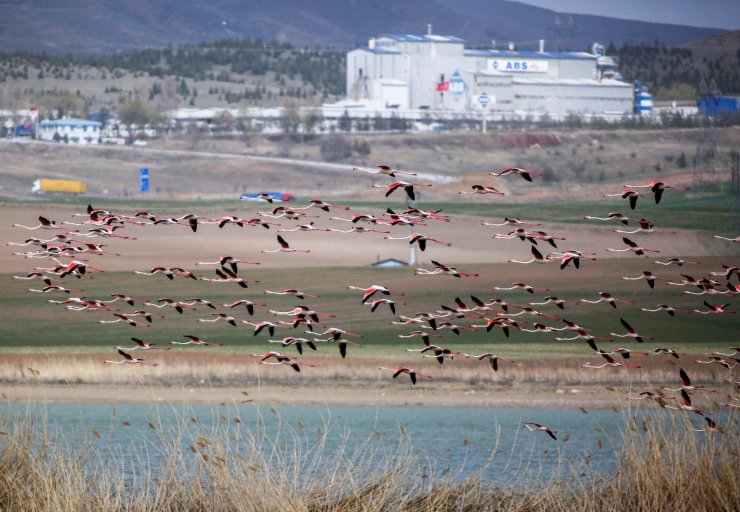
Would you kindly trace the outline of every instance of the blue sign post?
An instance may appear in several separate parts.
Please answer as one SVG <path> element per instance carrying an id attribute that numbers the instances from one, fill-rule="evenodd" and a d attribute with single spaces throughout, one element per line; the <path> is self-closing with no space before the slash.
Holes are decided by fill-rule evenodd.
<path id="1" fill-rule="evenodd" d="M 149 191 L 149 168 L 140 168 L 139 172 L 140 184 L 140 192 L 145 193 Z"/>

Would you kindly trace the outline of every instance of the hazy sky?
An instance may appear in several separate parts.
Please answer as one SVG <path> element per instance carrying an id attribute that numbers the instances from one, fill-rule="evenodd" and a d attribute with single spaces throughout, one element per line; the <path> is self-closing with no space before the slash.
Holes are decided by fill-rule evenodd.
<path id="1" fill-rule="evenodd" d="M 538 6 L 561 12 L 601 15 L 620 18 L 636 20 L 735 30 L 740 30 L 740 0 L 515 0 L 524 3 Z"/>

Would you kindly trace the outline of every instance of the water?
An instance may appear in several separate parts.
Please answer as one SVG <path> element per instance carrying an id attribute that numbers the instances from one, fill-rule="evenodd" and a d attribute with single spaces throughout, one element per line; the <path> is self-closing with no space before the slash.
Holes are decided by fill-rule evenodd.
<path id="1" fill-rule="evenodd" d="M 320 464 L 332 464 L 342 455 L 356 463 L 361 460 L 381 461 L 384 456 L 410 452 L 421 461 L 425 475 L 458 478 L 475 475 L 485 480 L 513 481 L 527 474 L 536 474 L 544 480 L 553 475 L 566 476 L 605 474 L 614 471 L 623 429 L 627 421 L 626 413 L 609 410 L 537 409 L 390 407 L 385 408 L 292 406 L 274 407 L 236 405 L 216 407 L 206 406 L 63 404 L 33 405 L 1 404 L 0 412 L 5 420 L 3 430 L 12 430 L 12 423 L 24 414 L 45 432 L 52 444 L 72 452 L 83 447 L 96 448 L 110 463 L 117 464 L 132 479 L 136 479 L 142 463 L 155 472 L 160 468 L 163 453 L 179 451 L 186 465 L 201 453 L 213 452 L 209 442 L 217 438 L 230 452 L 253 458 L 255 449 L 268 461 L 290 465 L 297 461 L 318 460 Z M 558 432 L 558 441 L 553 440 L 543 432 L 530 432 L 522 428 L 522 423 L 532 421 L 549 426 Z"/>

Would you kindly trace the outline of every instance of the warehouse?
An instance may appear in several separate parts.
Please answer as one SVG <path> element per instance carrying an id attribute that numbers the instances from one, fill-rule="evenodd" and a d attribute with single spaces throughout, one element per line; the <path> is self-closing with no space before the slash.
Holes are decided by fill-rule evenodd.
<path id="1" fill-rule="evenodd" d="M 614 64 L 600 52 L 597 44 L 593 53 L 546 51 L 544 41 L 540 41 L 539 51 L 517 51 L 513 49 L 466 49 L 463 40 L 457 37 L 431 34 L 431 27 L 426 35 L 390 34 L 370 39 L 367 47 L 353 50 L 347 53 L 347 83 L 348 99 L 371 109 L 425 110 L 467 112 L 484 109 L 490 113 L 562 117 L 567 115 L 618 116 L 631 114 L 633 110 L 633 86 L 617 79 L 619 75 L 613 72 Z"/>

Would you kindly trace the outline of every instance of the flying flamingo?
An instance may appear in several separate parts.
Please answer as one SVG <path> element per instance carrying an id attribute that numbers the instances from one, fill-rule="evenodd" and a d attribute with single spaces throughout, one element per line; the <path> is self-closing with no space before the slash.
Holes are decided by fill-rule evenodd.
<path id="1" fill-rule="evenodd" d="M 673 316 L 677 314 L 685 314 L 690 313 L 690 311 L 684 310 L 679 310 L 667 304 L 659 304 L 654 308 L 649 308 L 641 307 L 640 310 L 646 312 L 656 312 L 665 311 L 668 315 Z"/>
<path id="2" fill-rule="evenodd" d="M 79 290 L 69 289 L 65 287 L 53 285 L 48 285 L 41 289 L 33 289 L 29 288 L 28 291 L 31 292 L 41 293 L 60 292 L 68 294 L 72 292 L 81 292 L 84 290 Z"/>
<path id="3" fill-rule="evenodd" d="M 244 288 L 248 288 L 248 283 L 258 283 L 258 280 L 249 280 L 241 278 L 235 273 L 228 268 L 223 267 L 220 269 L 216 269 L 217 279 L 212 279 L 203 277 L 199 278 L 204 281 L 219 283 L 227 283 L 232 282 L 237 283 L 240 287 Z"/>
<path id="4" fill-rule="evenodd" d="M 511 175 L 518 175 L 522 177 L 526 181 L 532 182 L 532 176 L 536 176 L 541 177 L 545 175 L 543 174 L 530 171 L 519 168 L 513 167 L 511 168 L 507 168 L 497 173 L 489 172 L 489 175 L 496 177 L 506 176 Z"/>
<path id="5" fill-rule="evenodd" d="M 652 193 L 654 194 L 655 203 L 658 204 L 662 197 L 664 190 L 669 189 L 684 191 L 690 190 L 687 188 L 677 187 L 665 184 L 663 181 L 657 180 L 652 180 L 649 184 L 645 185 L 623 185 L 627 188 L 650 188 Z"/>
<path id="6" fill-rule="evenodd" d="M 229 265 L 234 273 L 238 272 L 238 268 L 237 264 L 240 263 L 254 265 L 259 265 L 261 262 L 255 262 L 251 261 L 241 260 L 229 255 L 219 256 L 219 260 L 212 262 L 196 262 L 195 265 L 219 265 L 222 267 L 226 267 L 226 265 Z"/>
<path id="7" fill-rule="evenodd" d="M 487 360 L 493 370 L 494 371 L 498 371 L 498 362 L 500 358 L 502 361 L 513 362 L 502 358 L 489 352 L 487 352 L 479 355 L 472 355 L 463 353 L 462 356 L 466 358 L 472 358 L 482 361 Z"/>
<path id="8" fill-rule="evenodd" d="M 189 340 L 188 341 L 182 342 L 173 340 L 168 342 L 171 344 L 182 345 L 187 345 L 191 344 L 203 346 L 223 346 L 223 343 L 208 342 L 196 336 L 190 335 L 182 335 Z"/>
<path id="9" fill-rule="evenodd" d="M 414 190 L 414 187 L 430 187 L 434 184 L 426 184 L 412 183 L 401 181 L 397 181 L 386 187 L 387 186 L 382 185 L 378 185 L 374 184 L 371 186 L 374 188 L 386 188 L 387 190 L 384 197 L 387 197 L 396 190 L 400 188 L 404 189 L 408 197 L 414 202 L 416 198 Z"/>
<path id="10" fill-rule="evenodd" d="M 621 277 L 622 280 L 631 280 L 629 281 L 637 280 L 641 280 L 643 279 L 647 281 L 648 286 L 652 289 L 655 287 L 655 280 L 666 280 L 656 276 L 650 271 L 641 271 L 641 275 L 636 277 Z"/>
<path id="11" fill-rule="evenodd" d="M 241 320 L 242 323 L 253 326 L 254 328 L 253 335 L 256 336 L 263 330 L 265 329 L 269 332 L 270 336 L 273 336 L 276 328 L 278 327 L 278 324 L 267 321 L 263 321 L 256 323 L 244 320 Z"/>
<path id="12" fill-rule="evenodd" d="M 496 187 L 477 184 L 471 185 L 472 191 L 461 191 L 457 194 L 465 195 L 472 194 L 470 195 L 481 194 L 491 194 L 503 196 L 506 194 L 494 188 Z"/>
<path id="13" fill-rule="evenodd" d="M 144 350 L 171 350 L 171 347 L 161 347 L 157 346 L 153 343 L 147 342 L 142 340 L 138 338 L 131 337 L 130 339 L 137 345 L 133 347 L 115 347 L 120 350 L 125 348 L 125 349 L 130 351 L 139 349 Z"/>
<path id="14" fill-rule="evenodd" d="M 483 325 L 479 325 L 471 324 L 470 327 L 474 329 L 485 328 L 487 333 L 492 330 L 499 325 L 507 338 L 509 337 L 509 329 L 511 328 L 521 330 L 521 328 L 518 323 L 514 321 L 504 317 L 497 317 L 495 318 L 484 318 L 487 324 Z"/>
<path id="15" fill-rule="evenodd" d="M 329 208 L 335 208 L 339 210 L 349 210 L 349 206 L 339 206 L 335 204 L 330 204 L 320 199 L 309 199 L 308 202 L 312 204 L 307 205 L 300 208 L 294 208 L 294 210 L 306 210 L 310 208 L 318 208 L 327 212 L 329 211 Z"/>
<path id="16" fill-rule="evenodd" d="M 298 361 L 296 358 L 282 354 L 278 352 L 271 351 L 264 354 L 251 354 L 252 356 L 261 358 L 258 364 L 273 365 L 286 365 L 291 367 L 294 371 L 299 372 L 301 371 L 301 366 L 314 367 L 314 365 Z M 270 361 L 270 359 L 275 359 L 275 361 Z"/>
<path id="17" fill-rule="evenodd" d="M 617 220 L 623 224 L 628 225 L 630 218 L 619 212 L 609 212 L 607 217 L 585 216 L 584 217 L 585 220 L 595 220 L 604 221 Z"/>
<path id="18" fill-rule="evenodd" d="M 362 338 L 365 336 L 355 333 L 351 332 L 335 327 L 328 327 L 324 332 L 320 333 L 315 333 L 315 335 L 320 336 L 330 335 L 336 341 L 340 339 L 342 335 L 344 335 L 356 338 Z"/>
<path id="19" fill-rule="evenodd" d="M 279 229 L 276 231 L 281 232 L 310 231 L 319 231 L 328 232 L 332 230 L 326 228 L 319 228 L 314 225 L 315 224 L 313 221 L 308 223 L 300 225 L 290 229 Z"/>
<path id="20" fill-rule="evenodd" d="M 396 335 L 400 338 L 410 338 L 418 336 L 421 337 L 425 345 L 430 345 L 430 337 L 443 337 L 440 335 L 419 330 L 415 330 L 408 333 L 409 334 L 401 335 L 402 334 Z"/>
<path id="21" fill-rule="evenodd" d="M 585 253 L 581 251 L 577 250 L 569 250 L 559 254 L 561 255 L 560 266 L 561 270 L 565 269 L 568 265 L 572 263 L 578 269 L 580 266 L 580 260 L 583 259 L 596 260 L 596 257 L 594 253 Z M 552 253 L 551 256 L 557 255 L 559 253 Z"/>
<path id="22" fill-rule="evenodd" d="M 382 304 L 387 304 L 394 315 L 396 312 L 395 304 L 405 305 L 405 302 L 400 302 L 384 298 L 379 299 L 375 299 L 370 303 L 363 301 L 363 304 L 370 305 L 371 307 L 371 312 L 375 312 L 376 309 Z"/>
<path id="23" fill-rule="evenodd" d="M 277 291 L 267 290 L 263 293 L 275 295 L 292 295 L 300 299 L 304 299 L 305 297 L 316 298 L 320 298 L 320 296 L 307 293 L 296 289 L 288 288 L 290 289 L 285 289 L 281 291 Z"/>
<path id="24" fill-rule="evenodd" d="M 403 237 L 395 237 L 387 236 L 383 239 L 396 240 L 409 240 L 410 245 L 417 243 L 421 251 L 425 251 L 427 241 L 434 242 L 441 245 L 446 246 L 451 246 L 452 243 L 443 241 L 424 235 L 420 233 L 411 233 L 413 234 Z"/>
<path id="25" fill-rule="evenodd" d="M 118 352 L 124 359 L 116 361 L 117 360 L 105 360 L 104 363 L 113 364 L 138 364 L 148 366 L 157 366 L 157 363 L 148 362 L 140 358 L 136 358 L 129 354 L 118 348 Z"/>
<path id="26" fill-rule="evenodd" d="M 284 347 L 291 346 L 295 346 L 299 354 L 303 354 L 303 344 L 305 344 L 315 351 L 317 349 L 316 345 L 314 341 L 303 338 L 289 336 L 284 338 L 281 340 L 268 340 L 269 343 L 280 343 Z"/>
<path id="27" fill-rule="evenodd" d="M 527 428 L 530 432 L 538 431 L 542 431 L 546 433 L 553 439 L 557 441 L 557 437 L 555 435 L 557 432 L 548 427 L 542 425 L 538 423 L 532 422 L 523 423 L 522 428 Z"/>
<path id="28" fill-rule="evenodd" d="M 620 303 L 631 304 L 632 301 L 621 299 L 616 299 L 612 297 L 609 293 L 603 292 L 599 292 L 600 298 L 596 300 L 580 299 L 579 298 L 579 302 L 585 303 L 596 304 L 602 302 L 606 302 L 610 304 L 614 309 L 617 309 L 616 303 Z"/>
<path id="29" fill-rule="evenodd" d="M 681 396 L 683 401 L 683 405 L 677 406 L 665 405 L 665 408 L 690 411 L 705 417 L 710 413 L 698 409 L 693 406 L 691 399 L 689 395 L 685 389 L 681 389 Z"/>
<path id="30" fill-rule="evenodd" d="M 710 309 L 708 311 L 694 310 L 694 312 L 704 315 L 713 314 L 723 314 L 721 313 L 735 314 L 735 311 L 729 311 L 725 309 L 731 305 L 730 303 L 725 304 L 721 304 L 713 306 L 704 300 L 704 305 Z"/>
<path id="31" fill-rule="evenodd" d="M 707 424 L 706 428 L 700 429 L 696 429 L 692 428 L 693 431 L 698 432 L 714 432 L 725 433 L 721 428 L 717 427 L 716 423 L 710 418 L 706 416 L 703 416 Z"/>
<path id="32" fill-rule="evenodd" d="M 376 170 L 372 170 L 356 167 L 353 168 L 353 171 L 358 171 L 365 172 L 371 174 L 382 174 L 390 176 L 394 178 L 398 175 L 418 176 L 417 174 L 412 172 L 395 170 L 389 166 L 385 165 L 378 165 Z"/>
<path id="33" fill-rule="evenodd" d="M 241 299 L 231 303 L 225 303 L 221 304 L 222 307 L 235 308 L 233 307 L 244 306 L 250 316 L 254 314 L 254 307 L 266 307 L 266 304 L 258 304 L 245 299 Z"/>
<path id="34" fill-rule="evenodd" d="M 224 313 L 213 313 L 211 314 L 217 318 L 209 319 L 198 319 L 198 322 L 209 322 L 211 323 L 223 320 L 236 328 L 236 323 L 237 319 L 231 316 Z"/>
<path id="35" fill-rule="evenodd" d="M 510 290 L 514 290 L 519 289 L 524 290 L 530 293 L 534 293 L 536 291 L 549 291 L 549 288 L 537 288 L 527 284 L 520 282 L 513 282 L 511 287 L 493 287 L 494 290 L 505 291 Z"/>
<path id="36" fill-rule="evenodd" d="M 706 364 L 712 364 L 716 363 L 721 365 L 728 369 L 732 370 L 736 366 L 740 363 L 740 359 L 735 359 L 729 360 L 715 356 L 710 356 L 708 360 L 696 360 L 695 363 Z"/>
<path id="37" fill-rule="evenodd" d="M 150 327 L 149 323 L 138 322 L 132 319 L 130 315 L 119 313 L 113 313 L 114 316 L 119 317 L 115 320 L 99 320 L 98 323 L 104 324 L 108 324 L 121 322 L 125 322 L 134 327 Z"/>
<path id="38" fill-rule="evenodd" d="M 534 245 L 531 245 L 531 252 L 534 258 L 527 260 L 523 260 L 509 259 L 508 262 L 513 263 L 523 264 L 540 263 L 550 263 L 551 261 L 549 257 L 544 257 L 537 249 Z"/>
<path id="39" fill-rule="evenodd" d="M 678 388 L 673 389 L 669 388 L 663 388 L 666 390 L 675 392 L 678 391 L 693 391 L 710 392 L 714 392 L 718 390 L 711 388 L 707 388 L 702 385 L 692 385 L 691 380 L 688 375 L 683 368 L 680 368 L 679 375 L 682 382 L 682 386 Z"/>
<path id="40" fill-rule="evenodd" d="M 520 226 L 524 225 L 529 226 L 541 226 L 541 223 L 534 223 L 522 221 L 518 218 L 512 218 L 504 217 L 504 222 L 498 223 L 482 222 L 481 225 L 488 226 L 494 226 L 499 227 L 507 225 L 515 225 Z"/>
<path id="41" fill-rule="evenodd" d="M 627 234 L 646 233 L 658 233 L 675 234 L 675 231 L 671 231 L 655 229 L 654 224 L 650 221 L 646 219 L 642 218 L 637 220 L 638 226 L 636 229 L 632 230 L 614 229 L 613 232 L 618 233 Z"/>
<path id="42" fill-rule="evenodd" d="M 626 334 L 608 333 L 612 336 L 623 338 L 626 337 L 634 338 L 638 342 L 642 343 L 646 339 L 655 339 L 651 336 L 639 335 L 635 330 L 635 329 L 622 318 L 619 319 L 621 323 L 627 332 Z"/>
<path id="43" fill-rule="evenodd" d="M 439 364 L 443 364 L 445 358 L 453 358 L 457 355 L 460 355 L 460 352 L 453 351 L 447 348 L 432 344 L 425 343 L 424 347 L 417 349 L 412 349 L 406 348 L 405 351 L 410 352 L 420 352 L 421 354 L 426 356 L 425 353 L 430 351 L 434 353 L 433 357 L 437 360 Z"/>
<path id="44" fill-rule="evenodd" d="M 381 293 L 385 295 L 389 295 L 392 294 L 402 296 L 406 293 L 399 291 L 393 290 L 381 285 L 372 285 L 366 288 L 350 285 L 346 288 L 354 290 L 359 290 L 364 292 L 361 302 L 365 303 L 376 293 Z"/>
<path id="45" fill-rule="evenodd" d="M 454 267 L 443 264 L 432 259 L 431 262 L 436 268 L 433 270 L 429 270 L 421 268 L 415 269 L 415 275 L 427 275 L 444 274 L 449 275 L 460 278 L 465 277 L 477 277 L 480 275 L 476 273 L 470 273 L 459 271 Z"/>
<path id="46" fill-rule="evenodd" d="M 607 248 L 606 251 L 609 252 L 624 252 L 631 251 L 638 255 L 643 255 L 647 252 L 651 252 L 656 253 L 661 252 L 658 250 L 642 248 L 641 246 L 627 237 L 623 237 L 622 240 L 628 247 L 624 249 L 619 249 Z"/>
<path id="47" fill-rule="evenodd" d="M 740 275 L 740 267 L 736 266 L 729 266 L 723 264 L 722 266 L 724 270 L 720 272 L 713 271 L 709 274 L 715 276 L 720 276 L 724 277 L 728 280 L 732 279 L 733 274 Z"/>
<path id="48" fill-rule="evenodd" d="M 343 233 L 347 234 L 348 233 L 371 233 L 369 232 L 384 234 L 389 234 L 391 231 L 383 231 L 370 228 L 367 228 L 363 226 L 356 225 L 347 230 L 342 230 L 334 228 L 328 228 L 327 231 Z"/>
<path id="49" fill-rule="evenodd" d="M 272 250 L 263 250 L 260 252 L 265 253 L 290 252 L 310 253 L 310 249 L 292 249 L 282 236 L 278 234 L 277 236 L 277 240 L 281 247 L 280 249 Z"/>
<path id="50" fill-rule="evenodd" d="M 736 242 L 734 243 L 740 242 L 740 236 L 734 237 L 736 238 L 731 238 L 719 235 L 713 235 L 713 238 L 718 239 L 725 240 L 731 242 Z"/>
<path id="51" fill-rule="evenodd" d="M 628 199 L 631 209 L 633 210 L 635 209 L 638 198 L 645 195 L 626 188 L 620 193 L 606 194 L 602 195 L 605 197 L 620 197 L 624 199 Z"/>
<path id="52" fill-rule="evenodd" d="M 423 378 L 432 379 L 432 377 L 428 375 L 424 374 L 420 372 L 404 366 L 399 366 L 395 368 L 379 367 L 380 370 L 388 370 L 393 372 L 393 378 L 396 379 L 399 375 L 404 374 L 410 375 L 409 376 L 413 386 L 417 383 L 417 378 Z"/>
<path id="53" fill-rule="evenodd" d="M 42 216 L 38 216 L 39 223 L 36 227 L 31 227 L 19 224 L 13 224 L 12 227 L 20 227 L 28 230 L 47 229 L 64 229 L 56 225 L 56 221 L 48 219 Z M 66 231 L 70 233 L 74 231 L 72 231 Z"/>
<path id="54" fill-rule="evenodd" d="M 664 261 L 655 260 L 651 263 L 667 266 L 672 265 L 682 266 L 685 264 L 697 264 L 700 262 L 687 260 L 675 257 L 671 257 Z"/>
<path id="55" fill-rule="evenodd" d="M 636 368 L 640 368 L 640 365 L 630 365 L 620 362 L 614 360 L 608 353 L 599 351 L 598 354 L 602 356 L 605 360 L 605 363 L 601 365 L 594 365 L 589 362 L 582 364 L 580 368 L 593 368 L 598 369 L 606 367 L 613 367 Z"/>
<path id="56" fill-rule="evenodd" d="M 13 279 L 29 280 L 38 278 L 42 280 L 47 286 L 51 286 L 52 284 L 51 278 L 47 276 L 43 272 L 34 271 L 26 274 L 26 276 L 12 276 Z"/>
<path id="57" fill-rule="evenodd" d="M 529 302 L 528 304 L 533 306 L 536 305 L 540 305 L 555 304 L 559 308 L 564 310 L 564 306 L 567 304 L 579 304 L 575 301 L 572 301 L 561 299 L 555 296 L 548 296 L 543 299 L 545 302 Z"/>
<path id="58" fill-rule="evenodd" d="M 655 400 L 661 408 L 665 408 L 666 404 L 665 400 L 670 399 L 674 399 L 674 397 L 669 397 L 665 396 L 662 392 L 643 391 L 636 396 L 627 396 L 627 400 L 637 400 L 648 399 Z"/>

